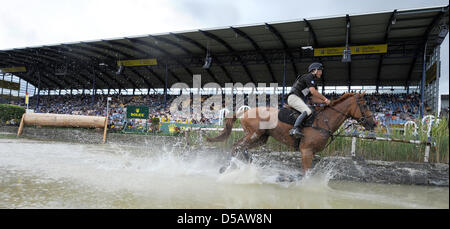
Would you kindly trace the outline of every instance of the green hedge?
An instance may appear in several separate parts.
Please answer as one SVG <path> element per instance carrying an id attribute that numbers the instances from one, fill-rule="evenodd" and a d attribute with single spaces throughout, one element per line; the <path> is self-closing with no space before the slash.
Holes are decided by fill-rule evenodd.
<path id="1" fill-rule="evenodd" d="M 4 124 L 8 121 L 15 119 L 17 123 L 19 122 L 22 116 L 25 112 L 25 108 L 15 105 L 0 104 L 0 123 L 3 124 Z"/>
<path id="2" fill-rule="evenodd" d="M 152 118 L 151 121 L 152 125 L 159 125 L 160 121 L 160 119 L 158 118 Z"/>

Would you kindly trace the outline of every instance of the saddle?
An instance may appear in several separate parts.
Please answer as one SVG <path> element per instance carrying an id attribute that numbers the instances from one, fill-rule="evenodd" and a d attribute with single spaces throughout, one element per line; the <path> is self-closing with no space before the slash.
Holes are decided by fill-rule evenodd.
<path id="1" fill-rule="evenodd" d="M 301 113 L 293 108 L 286 104 L 279 110 L 278 117 L 279 121 L 286 123 L 290 125 L 294 125 L 295 122 L 298 117 Z M 309 105 L 309 106 L 313 112 L 312 113 L 303 123 L 302 127 L 308 127 L 312 126 L 313 123 L 317 112 L 317 108 Z"/>
<path id="2" fill-rule="evenodd" d="M 278 120 L 284 123 L 286 123 L 293 126 L 296 120 L 301 113 L 293 108 L 287 104 L 285 104 L 279 111 L 278 116 Z M 312 127 L 316 116 L 320 111 L 324 109 L 325 108 L 321 104 L 317 104 L 313 103 L 315 104 L 308 104 L 312 111 L 312 114 L 305 120 L 304 120 L 302 125 L 301 126 L 301 130 L 305 127 Z M 301 141 L 302 138 L 295 138 L 294 145 L 292 146 L 297 147 L 300 145 Z"/>

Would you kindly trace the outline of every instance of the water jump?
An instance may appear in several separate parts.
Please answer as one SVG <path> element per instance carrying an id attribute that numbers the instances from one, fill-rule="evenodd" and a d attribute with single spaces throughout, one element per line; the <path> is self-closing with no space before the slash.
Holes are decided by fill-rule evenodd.
<path id="1" fill-rule="evenodd" d="M 238 157 L 247 162 L 251 162 L 251 156 L 248 151 L 249 149 L 264 145 L 270 136 L 283 144 L 294 147 L 300 151 L 302 156 L 302 169 L 303 175 L 311 166 L 314 154 L 324 149 L 329 139 L 345 120 L 349 118 L 355 119 L 368 130 L 373 130 L 376 126 L 375 121 L 363 98 L 365 93 L 347 93 L 331 103 L 329 106 L 322 107 L 318 107 L 314 114 L 309 117 L 302 129 L 304 136 L 300 139 L 290 135 L 289 130 L 293 128 L 293 123 L 284 117 L 294 117 L 299 116 L 299 112 L 287 107 L 280 110 L 270 107 L 258 107 L 248 110 L 242 112 L 241 125 L 244 130 L 245 136 L 232 145 L 232 157 Z M 224 130 L 217 137 L 206 137 L 207 141 L 212 142 L 217 142 L 224 141 L 230 136 L 233 125 L 241 113 L 237 113 L 231 118 L 226 118 Z M 260 129 L 260 123 L 270 121 L 268 117 L 279 117 L 271 124 L 275 127 L 271 129 Z M 261 118 L 260 113 L 264 113 L 267 118 Z M 227 167 L 225 166 L 219 171 L 224 172 Z M 286 113 L 290 113 L 287 115 L 282 115 Z"/>

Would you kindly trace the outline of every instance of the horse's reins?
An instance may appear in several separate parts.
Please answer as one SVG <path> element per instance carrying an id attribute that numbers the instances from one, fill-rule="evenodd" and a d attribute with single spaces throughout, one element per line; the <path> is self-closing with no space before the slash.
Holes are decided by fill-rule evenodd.
<path id="1" fill-rule="evenodd" d="M 340 134 L 341 132 L 346 130 L 351 126 L 353 126 L 353 124 L 349 125 L 344 129 L 338 132 L 338 134 L 333 134 L 330 127 L 328 123 L 328 118 L 324 119 L 324 121 L 326 124 L 328 128 L 328 130 L 317 126 L 312 125 L 311 127 L 320 131 L 324 131 L 325 132 L 331 137 L 331 141 L 329 141 L 325 147 L 326 148 L 327 147 L 334 141 L 335 137 L 340 136 L 342 136 Z M 366 116 L 366 112 L 361 108 L 361 104 L 358 102 L 362 99 L 360 97 L 359 99 L 355 96 L 357 95 L 354 95 L 356 102 L 359 108 L 362 115 L 362 117 L 358 119 L 358 122 L 364 122 L 368 119 L 367 118 L 373 117 L 372 115 L 368 117 Z M 327 107 L 346 117 L 347 118 L 345 119 L 352 118 L 351 116 L 343 112 L 338 110 L 335 108 L 331 106 L 327 105 L 325 108 Z M 321 110 L 317 115 L 318 115 L 324 111 L 325 109 Z"/>

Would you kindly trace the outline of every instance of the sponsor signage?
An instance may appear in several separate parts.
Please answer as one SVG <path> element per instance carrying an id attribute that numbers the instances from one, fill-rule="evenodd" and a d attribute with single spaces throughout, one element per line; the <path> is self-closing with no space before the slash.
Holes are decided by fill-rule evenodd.
<path id="1" fill-rule="evenodd" d="M 8 89 L 13 90 L 17 90 L 17 92 L 20 88 L 20 84 L 18 83 L 12 82 L 1 80 L 0 81 L 0 88 Z"/>
<path id="2" fill-rule="evenodd" d="M 365 54 L 388 53 L 387 52 L 387 44 L 380 44 L 376 45 L 370 45 L 354 46 L 350 46 L 351 53 L 352 55 Z M 343 55 L 344 49 L 347 47 L 332 47 L 328 48 L 320 48 L 314 49 L 314 56 L 334 56 Z"/>
<path id="3" fill-rule="evenodd" d="M 149 114 L 149 110 L 148 107 L 144 106 L 127 106 L 127 118 L 130 119 L 148 119 Z"/>
<path id="4" fill-rule="evenodd" d="M 127 60 L 117 61 L 117 65 L 120 66 L 144 66 L 153 65 L 157 65 L 157 59 L 155 58 L 151 59 L 145 59 Z"/>
<path id="5" fill-rule="evenodd" d="M 4 68 L 0 68 L 0 71 L 4 72 L 2 73 L 7 73 L 22 72 L 26 72 L 26 67 L 22 67 L 24 66 L 20 67 L 14 67 Z"/>

